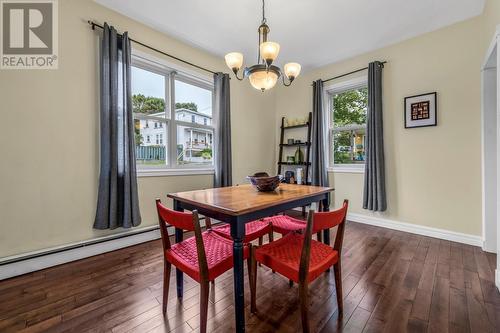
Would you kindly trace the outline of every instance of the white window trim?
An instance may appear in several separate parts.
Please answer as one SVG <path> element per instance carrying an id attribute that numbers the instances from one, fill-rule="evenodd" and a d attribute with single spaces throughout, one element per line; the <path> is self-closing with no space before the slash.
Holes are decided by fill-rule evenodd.
<path id="1" fill-rule="evenodd" d="M 166 79 L 165 85 L 166 101 L 166 108 L 165 112 L 169 114 L 169 118 L 161 119 L 166 125 L 167 137 L 169 145 L 167 153 L 168 163 L 165 167 L 152 169 L 148 168 L 136 169 L 137 177 L 171 176 L 186 175 L 209 175 L 215 173 L 215 165 L 177 165 L 174 152 L 176 151 L 177 145 L 177 125 L 201 128 L 205 128 L 213 130 L 213 135 L 212 140 L 215 140 L 217 130 L 215 124 L 210 126 L 199 124 L 187 123 L 174 119 L 175 100 L 174 85 L 176 77 L 180 81 L 204 88 L 214 92 L 213 79 L 207 75 L 181 66 L 175 63 L 154 56 L 148 53 L 132 48 L 132 65 L 161 75 L 165 75 Z M 212 113 L 212 122 L 216 119 L 216 115 L 214 106 L 215 98 L 213 98 Z M 213 148 L 213 160 L 215 164 L 215 150 Z M 170 126 L 170 122 L 174 122 L 174 126 Z M 211 144 L 215 148 L 215 142 Z"/>
<path id="2" fill-rule="evenodd" d="M 332 167 L 327 168 L 328 172 L 339 173 L 347 173 L 360 174 L 364 174 L 365 172 L 365 165 L 363 164 L 345 164 L 341 166 L 339 165 Z"/>
<path id="3" fill-rule="evenodd" d="M 326 117 L 328 132 L 328 153 L 329 167 L 327 168 L 328 172 L 341 173 L 365 173 L 365 163 L 361 164 L 335 164 L 331 147 L 333 127 L 331 127 L 332 121 L 331 116 L 331 112 L 329 112 L 329 104 L 331 96 L 348 90 L 364 87 L 368 85 L 368 78 L 366 74 L 352 79 L 334 83 L 325 86 L 323 90 L 324 110 L 328 110 Z"/>
<path id="4" fill-rule="evenodd" d="M 137 170 L 137 178 L 148 177 L 176 176 L 199 175 L 213 175 L 215 172 L 214 168 L 164 168 L 160 169 L 145 169 Z"/>

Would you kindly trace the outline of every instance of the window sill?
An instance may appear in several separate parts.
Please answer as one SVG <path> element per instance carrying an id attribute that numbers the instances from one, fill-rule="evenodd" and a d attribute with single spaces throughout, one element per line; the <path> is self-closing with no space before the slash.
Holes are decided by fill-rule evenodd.
<path id="1" fill-rule="evenodd" d="M 175 176 L 198 175 L 213 175 L 215 172 L 213 168 L 193 168 L 189 169 L 147 169 L 137 170 L 137 178 L 148 177 L 156 177 Z"/>
<path id="2" fill-rule="evenodd" d="M 328 168 L 328 172 L 339 173 L 347 173 L 364 174 L 365 170 L 365 166 L 363 165 L 361 166 L 340 166 L 330 167 Z"/>

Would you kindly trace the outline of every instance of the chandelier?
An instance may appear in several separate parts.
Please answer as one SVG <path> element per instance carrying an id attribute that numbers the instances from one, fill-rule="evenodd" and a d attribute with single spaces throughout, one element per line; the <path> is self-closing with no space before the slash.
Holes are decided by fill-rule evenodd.
<path id="1" fill-rule="evenodd" d="M 281 76 L 284 86 L 290 86 L 293 81 L 299 74 L 301 69 L 301 65 L 293 62 L 285 64 L 284 69 L 284 75 L 279 67 L 273 65 L 273 61 L 277 58 L 281 46 L 275 42 L 268 41 L 268 35 L 270 31 L 269 27 L 266 23 L 265 12 L 265 0 L 262 0 L 262 22 L 258 29 L 259 39 L 258 59 L 257 64 L 244 68 L 242 78 L 238 77 L 238 73 L 243 64 L 243 54 L 236 52 L 232 52 L 225 55 L 225 61 L 227 65 L 234 73 L 237 79 L 241 81 L 247 76 L 250 82 L 253 87 L 263 92 L 274 87 Z M 288 80 L 287 83 L 285 79 L 285 75 Z"/>

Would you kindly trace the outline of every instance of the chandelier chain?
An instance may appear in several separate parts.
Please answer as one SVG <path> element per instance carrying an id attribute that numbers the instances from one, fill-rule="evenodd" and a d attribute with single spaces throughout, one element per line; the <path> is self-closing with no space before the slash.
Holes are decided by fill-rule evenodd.
<path id="1" fill-rule="evenodd" d="M 267 21 L 265 17 L 265 0 L 262 0 L 262 24 L 265 24 Z"/>

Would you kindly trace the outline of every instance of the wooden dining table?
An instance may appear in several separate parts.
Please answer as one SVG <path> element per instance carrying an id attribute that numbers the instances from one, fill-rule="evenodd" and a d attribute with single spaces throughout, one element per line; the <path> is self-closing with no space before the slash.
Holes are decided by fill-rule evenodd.
<path id="1" fill-rule="evenodd" d="M 250 184 L 244 185 L 200 190 L 167 194 L 169 198 L 173 199 L 173 206 L 175 210 L 180 211 L 188 210 L 192 211 L 196 210 L 203 215 L 230 224 L 230 229 L 233 242 L 233 254 L 234 266 L 233 270 L 235 307 L 235 323 L 237 332 L 245 332 L 244 301 L 244 269 L 243 240 L 245 236 L 245 223 L 276 214 L 291 209 L 321 202 L 322 211 L 329 211 L 330 193 L 334 188 L 303 185 L 282 184 L 273 192 L 259 192 Z M 177 269 L 176 273 L 178 298 L 183 296 L 183 272 Z M 184 232 L 180 229 L 175 229 L 175 236 L 176 242 L 182 241 Z M 323 238 L 325 243 L 329 244 L 329 233 L 325 232 Z"/>

